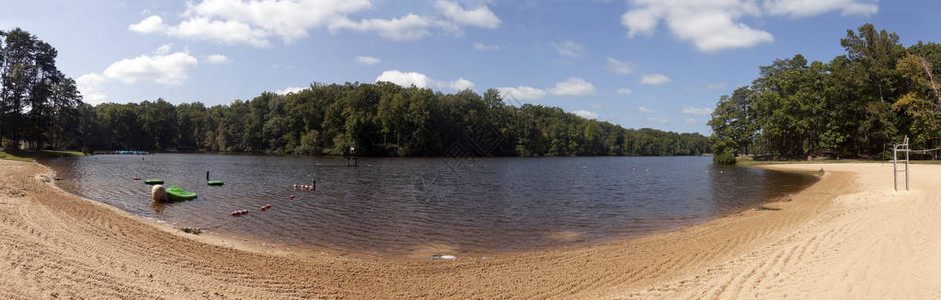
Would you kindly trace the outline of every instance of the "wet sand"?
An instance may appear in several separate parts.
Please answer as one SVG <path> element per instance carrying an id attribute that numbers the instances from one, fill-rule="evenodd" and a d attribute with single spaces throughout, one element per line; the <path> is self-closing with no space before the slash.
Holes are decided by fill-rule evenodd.
<path id="1" fill-rule="evenodd" d="M 658 234 L 627 241 L 571 249 L 500 256 L 486 259 L 459 257 L 455 260 L 380 258 L 278 249 L 212 234 L 195 236 L 62 191 L 50 183 L 50 170 L 35 163 L 0 161 L 0 268 L 0 298 L 102 297 L 111 298 L 394 298 L 666 298 L 818 297 L 822 296 L 898 298 L 928 297 L 941 295 L 941 254 L 941 219 L 936 217 L 940 206 L 928 197 L 941 191 L 941 185 L 934 184 L 932 178 L 941 178 L 941 166 L 913 165 L 913 192 L 893 192 L 890 164 L 787 165 L 773 168 L 828 171 L 821 181 L 785 201 L 766 204 L 767 210 L 750 210 L 674 232 Z"/>

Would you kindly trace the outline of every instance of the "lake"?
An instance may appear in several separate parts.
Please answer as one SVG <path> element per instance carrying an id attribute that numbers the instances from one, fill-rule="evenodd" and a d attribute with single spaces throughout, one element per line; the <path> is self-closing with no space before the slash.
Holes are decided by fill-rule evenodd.
<path id="1" fill-rule="evenodd" d="M 315 249 L 323 248 L 380 255 L 417 256 L 436 254 L 480 255 L 566 247 L 627 238 L 677 229 L 757 206 L 764 201 L 772 201 L 804 188 L 817 181 L 815 176 L 744 167 L 712 165 L 710 157 L 565 157 L 525 158 L 360 158 L 358 167 L 348 167 L 345 158 L 200 154 L 160 154 L 152 155 L 98 155 L 87 157 L 42 160 L 63 179 L 56 183 L 67 191 L 178 227 L 201 227 L 224 236 L 244 237 L 287 246 Z M 176 185 L 199 194 L 196 200 L 165 204 L 152 202 L 151 187 L 133 177 L 164 179 L 166 186 Z M 292 184 L 309 184 L 316 179 L 316 191 L 295 190 Z M 206 186 L 205 178 L 208 170 L 212 180 L 224 181 L 224 186 Z M 243 208 L 251 212 L 235 218 L 229 213 Z M 266 211 L 259 211 L 261 205 L 273 205 Z"/>

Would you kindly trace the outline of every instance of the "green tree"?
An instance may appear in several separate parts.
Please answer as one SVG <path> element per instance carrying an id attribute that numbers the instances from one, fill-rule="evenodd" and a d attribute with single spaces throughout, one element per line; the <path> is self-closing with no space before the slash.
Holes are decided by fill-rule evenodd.
<path id="1" fill-rule="evenodd" d="M 925 141 L 934 140 L 941 129 L 941 92 L 938 85 L 934 80 L 932 64 L 922 57 L 915 54 L 911 54 L 899 60 L 896 68 L 903 78 L 908 80 L 909 92 L 898 99 L 892 106 L 897 110 L 903 110 L 914 119 L 911 129 L 916 135 L 916 140 Z"/>

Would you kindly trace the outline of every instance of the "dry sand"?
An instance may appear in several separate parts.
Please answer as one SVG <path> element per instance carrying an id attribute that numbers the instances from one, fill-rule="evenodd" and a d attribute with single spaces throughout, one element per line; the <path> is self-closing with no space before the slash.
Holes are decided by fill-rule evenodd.
<path id="1" fill-rule="evenodd" d="M 828 171 L 821 181 L 785 201 L 766 205 L 777 210 L 750 210 L 674 232 L 582 248 L 477 259 L 463 258 L 447 261 L 386 258 L 361 258 L 269 249 L 212 235 L 192 236 L 102 204 L 65 193 L 49 184 L 49 169 L 34 163 L 0 161 L 0 299 L 71 297 L 96 298 L 276 298 L 640 298 L 831 298 L 938 298 L 941 294 L 941 220 L 936 195 L 941 195 L 941 166 L 913 165 L 912 192 L 893 192 L 891 164 L 784 165 L 773 168 Z"/>

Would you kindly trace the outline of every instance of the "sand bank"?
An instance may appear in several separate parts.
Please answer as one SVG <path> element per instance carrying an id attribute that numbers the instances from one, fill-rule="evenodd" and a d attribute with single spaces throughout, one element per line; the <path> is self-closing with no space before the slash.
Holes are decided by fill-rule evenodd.
<path id="1" fill-rule="evenodd" d="M 584 248 L 482 259 L 459 258 L 455 260 L 371 259 L 269 249 L 247 245 L 214 235 L 192 236 L 102 204 L 65 193 L 48 183 L 48 169 L 34 164 L 0 160 L 0 298 L 72 297 L 179 298 L 492 298 L 749 297 L 821 296 L 920 297 L 938 296 L 941 289 L 941 251 L 941 219 L 936 218 L 939 206 L 928 197 L 941 193 L 941 185 L 933 184 L 933 178 L 941 178 L 941 166 L 913 166 L 912 192 L 892 192 L 891 165 L 869 164 L 822 165 L 828 172 L 821 181 L 786 201 L 766 205 L 773 210 L 751 210 L 674 232 Z M 789 165 L 776 168 L 819 170 L 820 165 Z"/>

